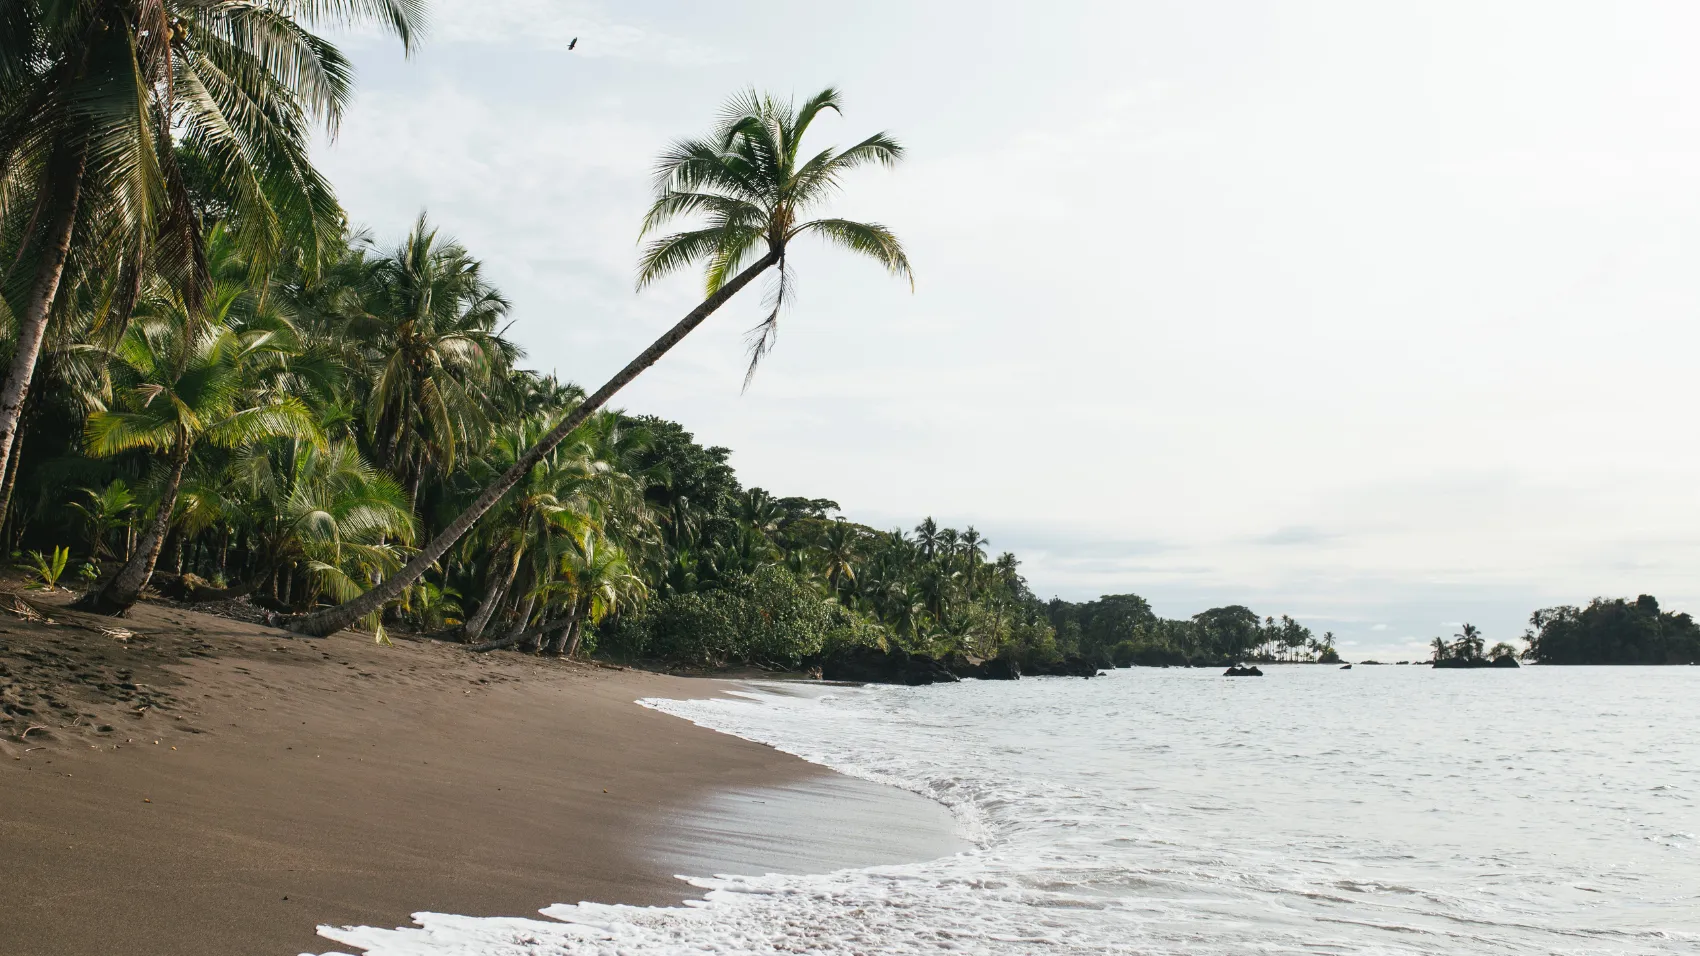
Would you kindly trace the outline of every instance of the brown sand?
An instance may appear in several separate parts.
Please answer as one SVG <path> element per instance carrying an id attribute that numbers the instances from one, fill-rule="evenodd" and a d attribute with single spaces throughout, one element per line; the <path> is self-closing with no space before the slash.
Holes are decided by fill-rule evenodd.
<path id="1" fill-rule="evenodd" d="M 292 639 L 266 628 L 159 606 L 137 608 L 124 641 L 89 628 L 113 623 L 45 606 L 53 626 L 0 616 L 0 885 L 0 953 L 15 956 L 298 954 L 336 948 L 314 932 L 318 924 L 406 925 L 412 911 L 525 916 L 554 901 L 674 904 L 691 892 L 671 874 L 816 870 L 934 856 L 959 849 L 943 810 L 918 797 L 844 778 L 762 746 L 708 731 L 631 703 L 643 696 L 700 697 L 726 689 L 722 683 L 542 661 L 510 653 L 475 657 L 456 647 L 415 641 L 382 648 L 354 633 L 323 640 Z"/>

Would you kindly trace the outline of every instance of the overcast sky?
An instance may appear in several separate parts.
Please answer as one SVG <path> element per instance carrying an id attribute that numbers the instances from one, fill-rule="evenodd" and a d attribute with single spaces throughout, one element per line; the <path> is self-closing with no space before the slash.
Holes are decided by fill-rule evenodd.
<path id="1" fill-rule="evenodd" d="M 1078 599 L 1136 591 L 1170 617 L 1235 602 L 1335 632 L 1348 656 L 1406 656 L 1468 619 L 1494 640 L 1515 640 L 1534 607 L 1651 591 L 1671 606 L 1696 607 L 1700 533 L 1694 382 L 1700 278 L 1700 5 L 1565 3 L 856 2 L 582 3 L 559 0 L 437 1 L 433 34 L 410 62 L 390 43 L 344 38 L 360 70 L 360 98 L 322 161 L 354 219 L 390 241 L 422 210 L 472 249 L 515 303 L 513 331 L 534 366 L 595 386 L 697 301 L 696 277 L 635 293 L 631 281 L 653 158 L 673 138 L 705 131 L 726 96 L 748 86 L 803 97 L 830 83 L 844 90 L 846 114 L 813 127 L 819 147 L 890 129 L 910 150 L 899 170 L 855 173 L 838 210 L 888 224 L 906 241 L 918 277 L 914 293 L 870 264 L 810 246 L 794 255 L 802 292 L 754 386 L 741 396 L 743 332 L 758 319 L 759 297 L 739 298 L 620 397 L 624 408 L 679 420 L 706 444 L 728 445 L 745 484 L 839 501 L 848 517 L 884 528 L 933 516 L 1017 553 L 1036 592 Z"/>

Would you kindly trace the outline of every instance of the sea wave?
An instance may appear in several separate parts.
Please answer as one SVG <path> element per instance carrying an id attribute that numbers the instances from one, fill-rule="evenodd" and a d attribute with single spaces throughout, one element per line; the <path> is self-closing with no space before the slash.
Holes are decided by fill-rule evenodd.
<path id="1" fill-rule="evenodd" d="M 1578 694 L 1601 694 L 1600 684 L 1561 687 L 1563 676 L 1538 675 L 1500 701 L 1458 697 L 1455 686 L 1403 675 L 1359 680 L 1329 672 L 1271 674 L 1261 685 L 1235 685 L 1200 674 L 1126 673 L 1090 682 L 1045 680 L 928 688 L 843 688 L 819 697 L 756 691 L 735 699 L 642 701 L 645 706 L 771 746 L 848 774 L 918 792 L 951 807 L 974 848 L 942 860 L 807 876 L 693 875 L 703 897 L 684 906 L 652 908 L 585 903 L 547 907 L 541 919 L 483 919 L 421 912 L 413 929 L 325 928 L 326 938 L 377 956 L 442 956 L 752 954 L 1089 953 L 1634 954 L 1690 953 L 1700 944 L 1700 870 L 1687 829 L 1659 817 L 1658 793 L 1696 790 L 1695 753 L 1649 753 L 1648 743 L 1612 724 L 1563 727 L 1542 736 L 1542 753 L 1468 731 Z M 1613 708 L 1630 711 L 1624 725 L 1643 728 L 1660 695 L 1626 686 Z M 1424 717 L 1460 717 L 1456 729 L 1423 728 Z M 1315 720 L 1325 709 L 1335 719 L 1322 734 Z M 1693 688 L 1670 688 L 1673 706 Z"/>

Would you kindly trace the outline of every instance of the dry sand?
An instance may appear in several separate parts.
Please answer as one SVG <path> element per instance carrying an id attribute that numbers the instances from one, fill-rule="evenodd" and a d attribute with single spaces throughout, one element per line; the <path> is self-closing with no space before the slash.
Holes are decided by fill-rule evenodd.
<path id="1" fill-rule="evenodd" d="M 943 809 L 918 797 L 839 776 L 759 745 L 707 731 L 631 703 L 645 696 L 700 697 L 726 690 L 726 683 L 542 661 L 516 654 L 470 655 L 457 647 L 416 641 L 380 648 L 363 634 L 300 640 L 271 629 L 161 606 L 143 605 L 122 625 L 135 633 L 125 641 L 91 628 L 112 625 L 31 599 L 54 619 L 52 626 L 0 613 L 0 919 L 0 952 L 12 956 L 289 956 L 335 948 L 314 932 L 317 924 L 405 925 L 414 911 L 530 916 L 547 903 L 585 900 L 666 905 L 690 895 L 673 873 L 805 871 L 938 856 L 961 848 Z"/>

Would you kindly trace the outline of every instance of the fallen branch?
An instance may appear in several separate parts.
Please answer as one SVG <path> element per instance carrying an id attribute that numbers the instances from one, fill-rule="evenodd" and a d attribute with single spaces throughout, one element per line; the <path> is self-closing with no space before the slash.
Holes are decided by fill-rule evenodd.
<path id="1" fill-rule="evenodd" d="M 40 611 L 17 595 L 13 594 L 11 605 L 3 608 L 11 613 L 25 620 L 52 626 L 55 622 Z"/>

